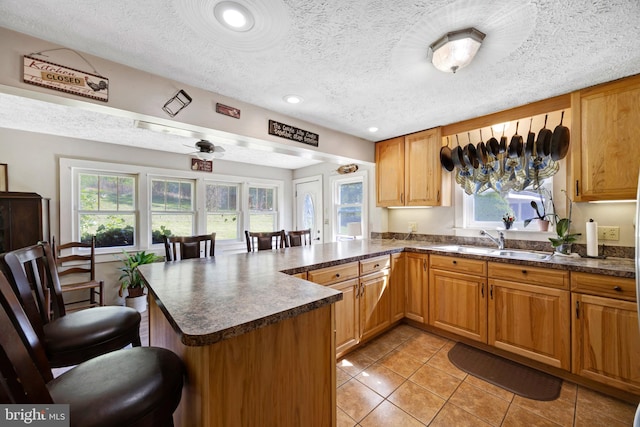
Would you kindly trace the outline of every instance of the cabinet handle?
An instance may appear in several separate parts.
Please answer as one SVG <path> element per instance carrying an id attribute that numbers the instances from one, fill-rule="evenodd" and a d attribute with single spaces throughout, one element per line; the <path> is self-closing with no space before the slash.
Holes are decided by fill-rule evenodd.
<path id="1" fill-rule="evenodd" d="M 458 263 L 456 262 L 458 261 L 454 260 L 451 262 L 455 265 Z"/>
<path id="2" fill-rule="evenodd" d="M 340 276 L 339 272 L 338 274 L 337 272 L 335 275 L 336 278 L 339 278 Z"/>
<path id="3" fill-rule="evenodd" d="M 427 269 L 427 265 L 426 260 L 427 259 L 423 260 L 423 269 L 426 273 Z"/>
<path id="4" fill-rule="evenodd" d="M 379 264 L 375 264 L 374 267 L 375 268 L 377 268 L 381 266 Z"/>
<path id="5" fill-rule="evenodd" d="M 484 289 L 485 285 L 483 282 L 481 285 L 481 295 L 484 300 Z"/>
<path id="6" fill-rule="evenodd" d="M 527 274 L 527 270 L 525 269 L 524 269 L 520 272 L 522 272 L 522 274 L 526 275 Z"/>
<path id="7" fill-rule="evenodd" d="M 437 202 L 440 202 L 440 190 L 438 190 L 437 193 L 437 199 L 436 197 Z"/>
<path id="8" fill-rule="evenodd" d="M 575 192 L 576 196 L 579 196 L 579 180 L 576 180 Z"/>
<path id="9" fill-rule="evenodd" d="M 404 193 L 401 193 L 401 198 L 400 196 L 401 202 L 403 205 L 404 203 Z"/>
<path id="10" fill-rule="evenodd" d="M 579 316 L 579 310 L 580 302 L 578 301 L 576 301 L 576 309 L 575 307 L 576 313 L 576 319 L 577 319 L 581 318 Z"/>
<path id="11" fill-rule="evenodd" d="M 490 288 L 490 298 L 493 299 L 493 285 L 491 285 Z"/>
<path id="12" fill-rule="evenodd" d="M 621 292 L 622 290 L 623 289 L 619 286 L 617 285 L 613 287 L 614 291 Z"/>

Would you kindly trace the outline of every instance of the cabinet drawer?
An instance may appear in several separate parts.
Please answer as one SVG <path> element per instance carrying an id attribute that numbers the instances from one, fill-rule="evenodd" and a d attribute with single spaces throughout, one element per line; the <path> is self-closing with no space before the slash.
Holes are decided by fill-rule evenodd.
<path id="1" fill-rule="evenodd" d="M 342 264 L 334 266 L 313 270 L 308 272 L 308 280 L 323 285 L 327 285 L 358 277 L 359 267 L 358 262 L 352 262 L 350 263 Z"/>
<path id="2" fill-rule="evenodd" d="M 492 262 L 488 262 L 488 274 L 490 278 L 494 278 L 539 285 L 569 290 L 569 272 L 565 271 L 547 268 L 534 267 Z"/>
<path id="3" fill-rule="evenodd" d="M 363 275 L 375 272 L 390 267 L 390 255 L 383 255 L 359 261 L 360 275 Z"/>
<path id="4" fill-rule="evenodd" d="M 431 268 L 457 272 L 476 275 L 486 275 L 487 269 L 487 261 L 468 259 L 452 256 L 430 255 L 429 259 Z"/>
<path id="5" fill-rule="evenodd" d="M 598 295 L 634 301 L 636 300 L 635 279 L 610 276 L 597 274 L 577 272 L 571 272 L 571 291 Z"/>

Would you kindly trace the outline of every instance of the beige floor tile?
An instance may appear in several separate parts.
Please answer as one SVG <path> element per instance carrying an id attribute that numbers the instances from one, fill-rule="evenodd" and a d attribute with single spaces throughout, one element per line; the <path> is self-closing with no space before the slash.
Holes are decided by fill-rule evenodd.
<path id="1" fill-rule="evenodd" d="M 572 427 L 575 413 L 575 404 L 566 399 L 558 399 L 551 401 L 541 401 L 529 399 L 516 395 L 512 401 L 512 405 L 516 405 L 558 424 L 562 426 Z"/>
<path id="2" fill-rule="evenodd" d="M 547 419 L 516 405 L 511 405 L 503 422 L 501 427 L 558 427 L 559 425 Z"/>
<path id="3" fill-rule="evenodd" d="M 581 409 L 603 414 L 607 417 L 630 425 L 632 424 L 636 409 L 636 406 L 621 401 L 583 387 L 578 387 L 576 408 L 579 413 Z"/>
<path id="4" fill-rule="evenodd" d="M 408 339 L 415 335 L 411 333 L 412 331 L 403 332 L 401 331 L 397 333 L 395 332 L 397 328 L 376 338 L 376 341 L 379 341 L 391 346 L 394 348 L 403 343 Z"/>
<path id="5" fill-rule="evenodd" d="M 450 362 L 447 355 L 448 351 L 444 349 L 439 351 L 432 357 L 428 360 L 427 364 L 431 366 L 446 372 L 446 373 L 462 380 L 466 378 L 467 373 L 461 370 L 454 365 Z"/>
<path id="6" fill-rule="evenodd" d="M 439 337 L 439 336 L 424 332 L 424 333 L 419 334 L 412 338 L 411 339 L 436 349 L 442 349 L 449 341 L 445 338 Z"/>
<path id="7" fill-rule="evenodd" d="M 405 340 L 410 338 L 418 334 L 424 332 L 419 329 L 405 324 L 401 324 L 389 332 L 393 335 L 397 335 Z"/>
<path id="8" fill-rule="evenodd" d="M 446 402 L 446 400 L 432 393 L 426 389 L 410 381 L 406 381 L 387 399 L 391 402 L 423 423 L 427 424 L 431 421 Z"/>
<path id="9" fill-rule="evenodd" d="M 410 378 L 411 381 L 440 396 L 445 399 L 448 399 L 458 387 L 462 381 L 458 378 L 454 377 L 443 371 L 428 365 L 424 365 L 414 373 Z"/>
<path id="10" fill-rule="evenodd" d="M 410 415 L 398 408 L 388 401 L 384 401 L 360 422 L 360 426 L 365 427 L 423 427 L 424 425 Z"/>
<path id="11" fill-rule="evenodd" d="M 359 350 L 360 353 L 376 361 L 384 356 L 394 349 L 398 345 L 389 342 L 389 341 L 377 339 L 367 344 Z"/>
<path id="12" fill-rule="evenodd" d="M 495 385 L 485 381 L 472 375 L 467 375 L 464 381 L 465 382 L 477 388 L 479 388 L 500 398 L 509 402 L 513 401 L 514 393 Z"/>
<path id="13" fill-rule="evenodd" d="M 384 400 L 381 396 L 353 378 L 346 383 L 337 389 L 336 398 L 338 408 L 342 409 L 346 414 L 357 422 L 364 418 L 370 412 Z"/>
<path id="14" fill-rule="evenodd" d="M 367 386 L 379 394 L 386 398 L 388 396 L 403 383 L 406 379 L 388 368 L 379 364 L 375 364 L 368 367 L 355 377 L 359 381 Z"/>
<path id="15" fill-rule="evenodd" d="M 348 375 L 354 376 L 375 362 L 374 360 L 358 351 L 353 351 L 355 352 L 350 353 L 343 357 L 338 361 L 337 366 L 345 371 Z"/>
<path id="16" fill-rule="evenodd" d="M 491 425 L 484 421 L 456 406 L 448 402 L 437 415 L 433 422 L 428 426 L 433 427 L 488 427 Z"/>
<path id="17" fill-rule="evenodd" d="M 338 367 L 337 369 L 336 367 L 336 387 L 340 386 L 352 378 L 349 374 L 342 369 Z"/>
<path id="18" fill-rule="evenodd" d="M 336 412 L 337 414 L 337 427 L 353 427 L 357 424 L 355 420 L 354 420 L 347 414 L 341 409 L 338 407 Z"/>
<path id="19" fill-rule="evenodd" d="M 606 412 L 608 413 L 582 408 L 577 408 L 576 411 L 574 427 L 581 427 L 603 426 L 610 427 L 629 427 L 633 425 L 633 417 L 625 422 L 618 420 L 618 416 L 615 418 L 611 417 L 612 413 Z"/>
<path id="20" fill-rule="evenodd" d="M 467 383 L 463 382 L 454 393 L 448 401 L 483 420 L 488 423 L 494 426 L 499 426 L 502 422 L 506 414 L 509 407 L 509 402 L 502 399 L 473 386 Z"/>
<path id="21" fill-rule="evenodd" d="M 577 397 L 577 384 L 566 381 L 563 381 L 561 388 L 560 395 L 557 400 L 566 401 L 575 404 Z"/>
<path id="22" fill-rule="evenodd" d="M 396 348 L 396 350 L 401 351 L 406 354 L 410 356 L 419 362 L 424 363 L 428 361 L 438 350 L 417 337 L 412 337 Z"/>
<path id="23" fill-rule="evenodd" d="M 377 362 L 406 378 L 410 377 L 416 370 L 422 366 L 422 363 L 401 351 L 394 350 Z"/>

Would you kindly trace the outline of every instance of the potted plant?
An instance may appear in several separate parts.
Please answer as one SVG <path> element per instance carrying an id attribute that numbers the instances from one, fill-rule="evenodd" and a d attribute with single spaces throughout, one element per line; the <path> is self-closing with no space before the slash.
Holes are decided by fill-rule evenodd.
<path id="1" fill-rule="evenodd" d="M 549 239 L 556 253 L 567 255 L 571 253 L 571 249 L 572 243 L 576 241 L 581 234 L 582 233 L 570 233 L 572 210 L 572 201 L 563 189 L 569 202 L 569 216 L 558 220 L 556 226 L 556 238 L 549 238 Z"/>
<path id="2" fill-rule="evenodd" d="M 162 259 L 154 254 L 143 251 L 130 254 L 123 250 L 124 255 L 120 260 L 124 265 L 119 268 L 121 274 L 119 278 L 121 285 L 119 295 L 123 297 L 123 292 L 126 288 L 127 294 L 125 301 L 126 305 L 135 308 L 140 312 L 146 311 L 146 296 L 144 293 L 145 284 L 138 270 L 138 265 L 148 264 L 156 261 Z"/>
<path id="3" fill-rule="evenodd" d="M 524 220 L 524 227 L 527 227 L 533 220 L 537 223 L 539 231 L 547 231 L 550 223 L 557 220 L 557 216 L 555 213 L 555 206 L 553 205 L 553 201 L 550 191 L 548 195 L 553 212 L 547 213 L 545 206 L 545 202 L 543 197 L 544 189 L 540 188 L 539 189 L 540 204 L 533 200 L 530 203 L 537 217 L 529 218 Z"/>

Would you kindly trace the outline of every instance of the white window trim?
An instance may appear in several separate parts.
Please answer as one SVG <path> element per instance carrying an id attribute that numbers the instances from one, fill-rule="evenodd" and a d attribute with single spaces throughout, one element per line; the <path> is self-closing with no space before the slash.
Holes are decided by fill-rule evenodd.
<path id="1" fill-rule="evenodd" d="M 331 232 L 331 241 L 337 241 L 338 234 L 337 229 L 338 220 L 337 215 L 337 208 L 336 210 L 338 196 L 337 189 L 338 184 L 353 182 L 362 182 L 363 186 L 362 215 L 362 238 L 366 238 L 369 234 L 368 228 L 368 186 L 367 171 L 362 170 L 348 175 L 330 176 L 331 198 L 331 219 L 332 223 Z"/>
<path id="2" fill-rule="evenodd" d="M 284 184 L 283 180 L 262 179 L 216 174 L 208 174 L 204 177 L 202 172 L 187 170 L 183 171 L 134 165 L 65 158 L 60 158 L 60 179 L 59 183 L 60 193 L 59 242 L 79 240 L 75 220 L 78 206 L 74 204 L 74 194 L 77 184 L 73 179 L 75 170 L 86 170 L 104 173 L 115 173 L 137 175 L 137 194 L 138 234 L 136 238 L 137 244 L 126 249 L 133 251 L 145 250 L 164 254 L 164 249 L 159 244 L 151 245 L 150 223 L 151 219 L 149 183 L 151 177 L 157 177 L 195 180 L 195 190 L 196 234 L 206 234 L 205 182 L 218 182 L 237 183 L 241 184 L 241 201 L 240 205 L 242 225 L 240 231 L 244 230 L 249 218 L 248 207 L 248 199 L 244 200 L 250 185 L 276 187 L 277 214 L 276 219 L 279 229 L 284 223 Z M 224 250 L 226 245 L 232 250 L 242 247 L 246 248 L 242 232 L 237 241 L 226 241 L 216 242 L 216 249 Z M 96 250 L 98 254 L 109 254 L 120 253 L 121 249 L 109 248 Z"/>

